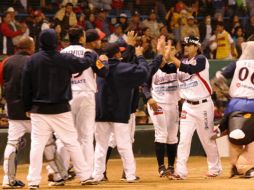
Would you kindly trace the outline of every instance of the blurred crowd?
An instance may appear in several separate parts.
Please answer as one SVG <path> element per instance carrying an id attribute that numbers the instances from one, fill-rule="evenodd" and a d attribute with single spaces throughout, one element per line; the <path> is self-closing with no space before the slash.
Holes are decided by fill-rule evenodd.
<path id="1" fill-rule="evenodd" d="M 181 43 L 185 36 L 193 35 L 199 37 L 202 44 L 201 51 L 210 59 L 233 59 L 238 58 L 241 54 L 241 43 L 247 40 L 250 35 L 254 33 L 254 0 L 173 0 L 169 1 L 159 0 L 148 0 L 144 1 L 138 0 L 89 0 L 85 1 L 73 0 L 41 0 L 32 2 L 19 0 L 5 1 L 0 1 L 0 7 L 6 9 L 3 11 L 0 28 L 0 55 L 12 55 L 15 50 L 15 46 L 20 37 L 24 35 L 29 35 L 35 39 L 37 49 L 39 32 L 46 28 L 54 28 L 58 34 L 59 40 L 58 50 L 60 50 L 69 45 L 67 32 L 70 27 L 80 25 L 84 30 L 97 28 L 106 34 L 102 46 L 109 42 L 121 42 L 125 40 L 127 31 L 134 30 L 139 36 L 139 43 L 145 50 L 144 57 L 151 60 L 155 55 L 156 45 L 157 39 L 162 35 L 175 40 L 177 44 L 177 50 L 180 57 L 182 50 Z"/>

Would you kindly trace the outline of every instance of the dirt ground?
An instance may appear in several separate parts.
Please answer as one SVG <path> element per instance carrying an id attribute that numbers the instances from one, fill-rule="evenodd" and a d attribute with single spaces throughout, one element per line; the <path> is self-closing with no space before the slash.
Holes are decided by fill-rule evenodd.
<path id="1" fill-rule="evenodd" d="M 163 189 L 172 190 L 254 190 L 254 179 L 250 179 L 236 178 L 230 179 L 228 178 L 230 170 L 229 160 L 225 158 L 222 159 L 223 168 L 223 172 L 221 176 L 215 179 L 205 179 L 203 175 L 207 172 L 206 157 L 191 157 L 188 165 L 189 171 L 189 175 L 188 179 L 179 181 L 175 181 L 165 178 L 161 178 L 158 176 L 156 162 L 155 158 L 137 158 L 137 174 L 142 180 L 138 183 L 132 184 L 128 184 L 120 181 L 122 170 L 122 165 L 120 159 L 113 159 L 109 161 L 108 168 L 108 175 L 109 181 L 98 185 L 90 186 L 81 186 L 77 179 L 66 183 L 66 185 L 61 187 L 47 187 L 47 176 L 44 164 L 43 169 L 43 178 L 39 189 L 69 189 L 67 190 L 76 189 L 86 189 L 101 190 L 105 189 L 110 190 L 124 189 L 151 190 L 165 190 Z M 18 172 L 17 177 L 26 183 L 26 177 L 28 169 L 28 165 L 20 165 L 18 168 Z M 0 172 L 0 178 L 2 179 L 3 172 Z M 1 166 L 0 170 L 3 171 Z"/>

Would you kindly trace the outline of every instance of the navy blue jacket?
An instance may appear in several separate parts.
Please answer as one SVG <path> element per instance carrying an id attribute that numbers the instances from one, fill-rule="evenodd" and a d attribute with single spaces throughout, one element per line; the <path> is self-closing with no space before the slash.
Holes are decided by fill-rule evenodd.
<path id="1" fill-rule="evenodd" d="M 26 120 L 30 119 L 26 116 L 25 109 L 21 96 L 21 85 L 22 71 L 30 56 L 29 55 L 26 51 L 18 51 L 16 54 L 8 58 L 6 62 L 3 67 L 3 82 L 4 80 L 3 89 L 3 96 L 7 102 L 7 106 L 8 118 L 14 120 Z"/>
<path id="2" fill-rule="evenodd" d="M 85 54 L 84 58 L 78 58 L 71 54 L 61 54 L 56 51 L 57 43 L 57 35 L 53 29 L 48 29 L 43 31 L 42 31 L 39 37 L 40 45 L 40 51 L 33 55 L 26 65 L 23 72 L 22 87 L 22 92 L 24 103 L 26 107 L 26 111 L 29 111 L 33 113 L 52 114 L 56 114 L 65 112 L 70 111 L 70 106 L 68 102 L 72 99 L 71 84 L 71 75 L 80 72 L 86 69 L 95 64 L 96 60 L 96 56 L 94 53 L 88 52 Z"/>
<path id="3" fill-rule="evenodd" d="M 128 63 L 122 62 L 117 59 L 109 59 L 109 74 L 105 79 L 98 77 L 97 81 L 98 87 L 98 91 L 96 95 L 96 121 L 103 122 L 109 122 L 128 123 L 129 118 L 131 113 L 132 101 L 134 89 L 136 87 L 143 84 L 148 78 L 150 69 L 146 60 L 140 55 L 137 59 L 137 64 Z M 159 57 L 157 62 L 156 66 L 161 64 L 161 57 Z"/>

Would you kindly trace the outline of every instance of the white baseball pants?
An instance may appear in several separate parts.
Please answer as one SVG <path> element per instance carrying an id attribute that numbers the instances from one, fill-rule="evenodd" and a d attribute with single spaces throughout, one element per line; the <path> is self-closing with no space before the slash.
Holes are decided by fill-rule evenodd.
<path id="1" fill-rule="evenodd" d="M 136 177 L 136 165 L 133 153 L 132 146 L 132 142 L 130 136 L 131 131 L 130 130 L 129 124 L 122 123 L 104 122 L 97 122 L 96 125 L 95 138 L 96 140 L 94 168 L 93 176 L 96 180 L 100 180 L 103 178 L 103 174 L 105 170 L 105 164 L 106 156 L 108 148 L 108 144 L 111 132 L 113 132 L 115 136 L 116 144 L 117 148 L 122 160 L 123 164 L 124 171 L 126 175 L 127 180 L 134 180 Z"/>
<path id="2" fill-rule="evenodd" d="M 149 105 L 150 104 L 147 104 L 148 108 L 148 112 L 153 123 L 155 131 L 155 142 L 170 144 L 176 144 L 178 141 L 177 132 L 178 134 L 179 122 L 179 113 L 178 104 L 165 104 L 157 103 L 159 104 L 157 105 L 161 107 L 161 113 L 159 114 L 155 114 L 157 113 L 153 111 Z"/>
<path id="3" fill-rule="evenodd" d="M 30 159 L 29 172 L 27 178 L 29 185 L 38 185 L 41 180 L 41 174 L 43 158 L 43 151 L 48 140 L 54 131 L 63 143 L 70 155 L 73 162 L 74 168 L 77 174 L 81 181 L 89 178 L 89 175 L 85 168 L 84 159 L 80 145 L 78 141 L 77 132 L 74 126 L 73 120 L 71 112 L 66 112 L 59 114 L 38 114 L 32 113 L 31 116 L 32 129 L 31 136 L 31 142 Z"/>
<path id="4" fill-rule="evenodd" d="M 213 132 L 214 104 L 210 98 L 207 102 L 196 105 L 191 105 L 185 101 L 183 104 L 180 122 L 180 141 L 178 147 L 177 154 L 176 169 L 176 173 L 182 177 L 182 178 L 186 178 L 188 174 L 187 166 L 187 162 L 189 157 L 191 145 L 192 137 L 195 130 L 196 130 L 202 145 L 205 151 L 207 156 L 208 168 L 208 174 L 220 174 L 222 169 L 219 155 L 217 145 L 215 140 L 210 140 L 211 135 L 212 137 Z"/>
<path id="5" fill-rule="evenodd" d="M 130 136 L 131 134 L 130 138 L 131 136 L 131 141 L 133 144 L 135 140 L 135 136 L 136 122 L 136 117 L 135 113 L 132 113 L 130 116 L 129 122 L 128 123 L 131 131 Z M 116 146 L 116 143 L 115 136 L 113 132 L 111 132 L 109 140 L 109 146 L 113 148 L 117 147 Z"/>
<path id="6" fill-rule="evenodd" d="M 9 184 L 8 169 L 8 161 L 10 154 L 16 151 L 16 147 L 19 142 L 19 139 L 26 133 L 30 133 L 31 131 L 31 124 L 30 120 L 10 120 L 12 119 L 8 120 L 9 124 L 8 131 L 8 141 L 5 149 L 4 156 L 4 160 L 3 167 L 4 171 L 3 184 Z"/>

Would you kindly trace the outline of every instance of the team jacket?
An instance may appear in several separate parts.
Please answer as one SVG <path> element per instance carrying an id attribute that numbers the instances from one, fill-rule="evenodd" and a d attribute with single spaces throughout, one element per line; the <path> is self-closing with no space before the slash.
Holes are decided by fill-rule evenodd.
<path id="1" fill-rule="evenodd" d="M 22 92 L 23 98 L 26 108 L 26 110 L 34 113 L 51 114 L 56 114 L 65 112 L 70 111 L 70 106 L 68 102 L 72 99 L 71 84 L 71 80 L 72 74 L 80 72 L 86 69 L 95 64 L 97 56 L 94 53 L 88 52 L 84 55 L 84 58 L 79 58 L 71 54 L 61 54 L 56 51 L 57 43 L 57 35 L 53 29 L 47 29 L 42 31 L 39 38 L 41 50 L 35 54 L 31 56 L 31 58 L 26 65 L 23 73 L 22 86 Z"/>
<path id="2" fill-rule="evenodd" d="M 24 104 L 22 99 L 21 96 L 21 84 L 22 72 L 24 67 L 30 56 L 24 51 L 19 51 L 14 55 L 8 58 L 8 60 L 4 63 L 3 70 L 3 82 L 4 80 L 3 89 L 3 96 L 7 102 L 7 106 L 8 118 L 14 120 L 26 120 L 30 118 L 26 117 Z"/>
<path id="3" fill-rule="evenodd" d="M 154 72 L 151 73 L 148 82 L 143 85 L 143 89 L 146 99 L 148 100 L 152 97 L 156 102 L 166 104 L 178 104 L 178 102 L 180 98 L 179 92 L 179 88 L 177 76 L 177 69 L 175 65 L 173 64 L 165 64 L 163 68 L 161 68 L 154 73 Z"/>

